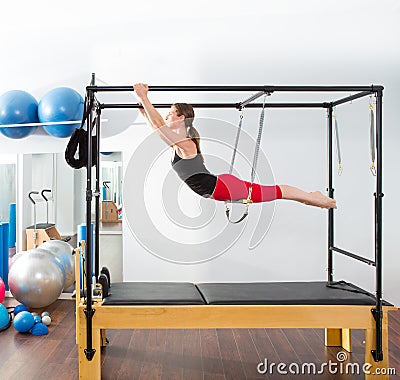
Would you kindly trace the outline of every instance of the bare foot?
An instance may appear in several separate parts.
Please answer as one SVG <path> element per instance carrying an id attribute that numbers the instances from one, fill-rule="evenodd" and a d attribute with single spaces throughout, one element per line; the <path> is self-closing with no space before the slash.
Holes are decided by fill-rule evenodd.
<path id="1" fill-rule="evenodd" d="M 314 191 L 316 192 L 309 192 L 310 198 L 305 204 L 327 209 L 333 208 L 335 209 L 337 208 L 336 204 L 336 200 L 324 195 L 319 191 Z"/>
<path id="2" fill-rule="evenodd" d="M 282 199 L 286 199 L 296 201 L 305 204 L 327 209 L 333 208 L 336 209 L 336 200 L 324 195 L 320 191 L 310 192 L 306 192 L 302 190 L 292 186 L 288 185 L 279 185 L 282 192 Z"/>

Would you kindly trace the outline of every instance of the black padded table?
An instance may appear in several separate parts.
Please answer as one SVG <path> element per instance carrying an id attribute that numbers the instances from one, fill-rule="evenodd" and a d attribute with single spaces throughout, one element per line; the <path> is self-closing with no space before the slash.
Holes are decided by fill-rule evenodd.
<path id="1" fill-rule="evenodd" d="M 375 296 L 349 283 L 340 282 L 335 283 L 333 288 L 322 282 L 275 282 L 225 283 L 139 282 L 112 283 L 107 297 L 103 300 L 95 299 L 93 305 L 94 314 L 88 329 L 85 299 L 79 297 L 79 287 L 77 293 L 77 338 L 79 361 L 79 371 L 81 379 L 101 379 L 101 347 L 106 345 L 106 329 L 199 329 L 234 328 L 325 328 L 325 346 L 337 346 L 351 352 L 351 330 L 356 329 L 365 330 L 365 344 L 364 351 L 365 363 L 371 363 L 375 368 L 388 366 L 388 310 L 396 309 L 384 302 L 382 324 L 382 338 L 384 361 L 375 362 L 371 354 L 376 349 L 377 323 L 374 317 Z M 86 350 L 89 334 L 95 354 L 91 360 L 87 360 Z M 376 378 L 366 376 L 366 380 L 371 380 Z"/>
<path id="2" fill-rule="evenodd" d="M 327 287 L 325 282 L 274 282 L 234 283 L 203 283 L 197 284 L 177 282 L 128 282 L 112 284 L 109 296 L 104 299 L 103 305 L 216 305 L 371 305 L 375 305 L 375 296 L 349 283 L 338 283 L 331 287 Z"/>

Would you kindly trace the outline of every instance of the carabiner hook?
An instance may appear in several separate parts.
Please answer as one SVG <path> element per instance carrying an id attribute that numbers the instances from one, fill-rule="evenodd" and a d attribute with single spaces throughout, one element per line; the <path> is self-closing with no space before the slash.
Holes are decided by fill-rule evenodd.
<path id="1" fill-rule="evenodd" d="M 343 165 L 339 164 L 338 167 L 338 176 L 341 176 L 343 172 Z"/>
<path id="2" fill-rule="evenodd" d="M 376 176 L 377 172 L 376 173 L 376 168 L 374 163 L 372 163 L 370 169 L 371 172 L 373 176 Z"/>

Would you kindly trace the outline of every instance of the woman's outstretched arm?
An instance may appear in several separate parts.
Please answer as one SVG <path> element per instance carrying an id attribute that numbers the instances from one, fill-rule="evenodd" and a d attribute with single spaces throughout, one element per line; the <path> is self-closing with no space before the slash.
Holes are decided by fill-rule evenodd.
<path id="1" fill-rule="evenodd" d="M 162 140 L 171 146 L 176 145 L 184 150 L 189 150 L 193 148 L 193 142 L 187 138 L 186 134 L 178 133 L 173 130 L 173 125 L 172 128 L 166 125 L 165 121 L 158 111 L 155 108 L 151 102 L 148 97 L 148 85 L 139 83 L 134 85 L 133 87 L 138 97 L 143 108 L 140 111 L 152 128 L 158 132 Z"/>
<path id="2" fill-rule="evenodd" d="M 148 98 L 148 85 L 139 83 L 134 85 L 133 87 L 136 93 L 140 100 L 145 113 L 147 119 L 151 126 L 155 129 L 161 128 L 165 125 L 165 121 L 159 113 L 154 107 Z"/>

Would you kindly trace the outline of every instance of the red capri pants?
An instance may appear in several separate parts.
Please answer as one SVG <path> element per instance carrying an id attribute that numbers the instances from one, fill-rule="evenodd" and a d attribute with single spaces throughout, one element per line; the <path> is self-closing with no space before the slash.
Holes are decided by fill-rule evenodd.
<path id="1" fill-rule="evenodd" d="M 216 185 L 212 196 L 214 200 L 225 201 L 231 201 L 247 199 L 250 182 L 244 181 L 230 174 L 222 174 L 218 175 Z M 266 186 L 254 183 L 252 189 L 252 193 L 251 198 L 254 203 L 267 202 L 282 198 L 282 191 L 278 185 L 270 186 Z"/>

